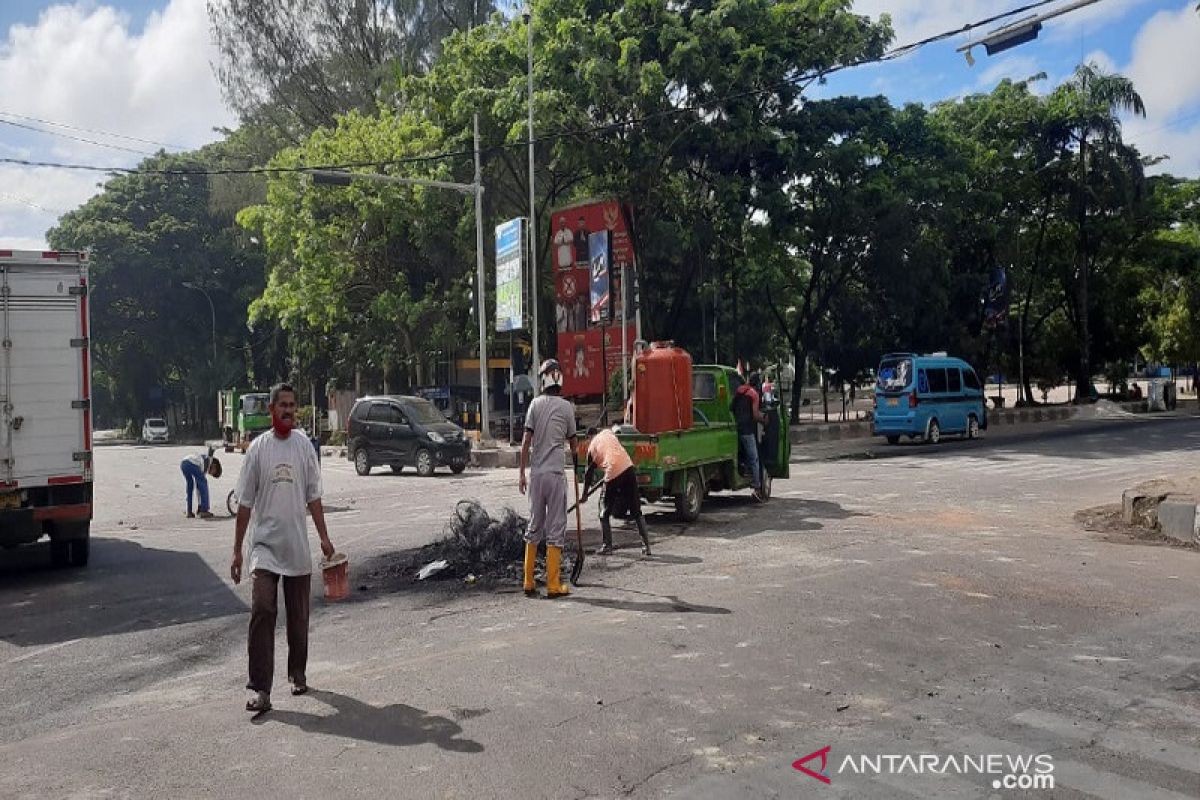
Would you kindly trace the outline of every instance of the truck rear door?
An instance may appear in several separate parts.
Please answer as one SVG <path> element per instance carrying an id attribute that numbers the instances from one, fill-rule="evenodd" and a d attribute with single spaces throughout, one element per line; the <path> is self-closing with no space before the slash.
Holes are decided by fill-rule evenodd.
<path id="1" fill-rule="evenodd" d="M 87 269 L 80 254 L 0 251 L 0 481 L 24 488 L 91 481 L 91 431 L 87 305 Z"/>

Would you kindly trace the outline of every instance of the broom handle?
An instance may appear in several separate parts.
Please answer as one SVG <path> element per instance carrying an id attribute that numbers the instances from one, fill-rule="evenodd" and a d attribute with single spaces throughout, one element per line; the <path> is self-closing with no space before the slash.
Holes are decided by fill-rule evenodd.
<path id="1" fill-rule="evenodd" d="M 581 510 L 579 506 L 579 481 L 577 471 L 572 469 L 573 482 L 574 484 L 576 525 L 577 531 L 577 545 L 581 555 L 583 551 L 582 540 L 582 533 Z"/>

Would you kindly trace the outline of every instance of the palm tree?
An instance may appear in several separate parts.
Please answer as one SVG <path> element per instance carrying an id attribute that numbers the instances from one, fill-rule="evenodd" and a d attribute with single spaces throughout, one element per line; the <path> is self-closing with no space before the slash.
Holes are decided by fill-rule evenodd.
<path id="1" fill-rule="evenodd" d="M 1057 89 L 1050 100 L 1057 122 L 1053 127 L 1065 160 L 1074 160 L 1076 174 L 1071 201 L 1077 236 L 1071 302 L 1075 317 L 1080 357 L 1076 398 L 1089 396 L 1091 384 L 1091 366 L 1089 312 L 1089 279 L 1095 255 L 1089 239 L 1088 211 L 1095 198 L 1096 187 L 1089 183 L 1089 171 L 1097 153 L 1115 156 L 1108 162 L 1122 165 L 1136 184 L 1141 180 L 1141 164 L 1133 150 L 1124 144 L 1121 135 L 1121 113 L 1145 116 L 1145 107 L 1131 80 L 1121 75 L 1104 73 L 1093 63 L 1078 66 L 1073 77 Z"/>

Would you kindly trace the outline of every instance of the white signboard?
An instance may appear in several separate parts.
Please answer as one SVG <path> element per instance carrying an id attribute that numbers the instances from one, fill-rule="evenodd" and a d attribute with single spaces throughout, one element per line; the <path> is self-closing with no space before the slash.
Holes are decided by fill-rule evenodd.
<path id="1" fill-rule="evenodd" d="M 503 223 L 495 228 L 496 264 L 496 331 L 507 332 L 522 329 L 524 316 L 523 299 L 524 273 L 523 267 L 524 255 L 524 219 L 520 218 Z"/>

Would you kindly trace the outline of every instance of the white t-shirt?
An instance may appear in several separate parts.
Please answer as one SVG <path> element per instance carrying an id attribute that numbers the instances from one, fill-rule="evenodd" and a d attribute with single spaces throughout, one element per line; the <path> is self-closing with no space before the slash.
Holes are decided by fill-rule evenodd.
<path id="1" fill-rule="evenodd" d="M 315 450 L 310 441 L 301 433 L 292 432 L 287 439 L 281 439 L 268 430 L 252 441 L 238 480 L 238 504 L 251 509 L 249 570 L 261 569 L 287 576 L 312 574 L 312 560 L 307 533 L 306 513 L 308 503 L 321 498 L 322 493 L 320 469 Z"/>

